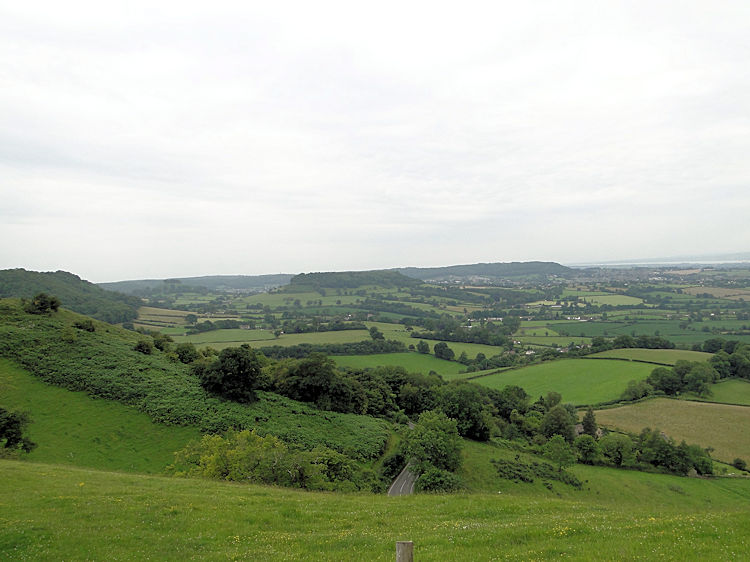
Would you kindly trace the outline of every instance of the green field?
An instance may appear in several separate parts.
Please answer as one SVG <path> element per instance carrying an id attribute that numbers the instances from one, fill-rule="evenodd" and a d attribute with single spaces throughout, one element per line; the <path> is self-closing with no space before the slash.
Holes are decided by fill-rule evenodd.
<path id="1" fill-rule="evenodd" d="M 645 379 L 653 369 L 653 365 L 613 360 L 567 359 L 543 363 L 475 379 L 473 382 L 492 388 L 500 389 L 508 385 L 522 386 L 533 399 L 550 391 L 559 392 L 563 397 L 563 401 L 579 405 L 596 404 L 617 399 L 625 389 L 629 381 Z"/>
<path id="2" fill-rule="evenodd" d="M 750 460 L 750 434 L 747 430 L 750 425 L 750 407 L 658 398 L 620 407 L 597 411 L 596 416 L 598 423 L 608 427 L 636 433 L 647 427 L 654 429 L 658 428 L 677 441 L 683 440 L 706 447 L 714 447 L 712 456 L 727 463 L 738 457 Z"/>
<path id="3" fill-rule="evenodd" d="M 750 382 L 742 379 L 732 379 L 719 382 L 711 385 L 710 389 L 712 393 L 707 399 L 709 401 L 730 404 L 750 405 Z"/>
<path id="4" fill-rule="evenodd" d="M 273 332 L 266 330 L 225 329 L 224 329 L 188 335 L 172 335 L 174 341 L 178 343 L 189 342 L 199 345 L 209 345 L 217 343 L 238 345 L 245 343 L 275 339 Z"/>
<path id="5" fill-rule="evenodd" d="M 693 351 L 670 349 L 651 349 L 630 348 L 626 349 L 615 349 L 588 355 L 587 358 L 605 358 L 624 359 L 634 361 L 640 361 L 652 363 L 657 363 L 665 365 L 674 365 L 678 360 L 697 361 L 706 361 L 710 359 L 713 354 Z"/>
<path id="6" fill-rule="evenodd" d="M 154 424 L 147 415 L 113 401 L 93 399 L 81 392 L 74 392 L 46 384 L 4 359 L 0 359 L 0 406 L 12 411 L 26 411 L 31 419 L 27 434 L 38 446 L 26 458 L 40 462 L 149 473 L 159 473 L 174 460 L 173 453 L 201 435 L 197 428 Z"/>
<path id="7" fill-rule="evenodd" d="M 231 329 L 229 330 L 216 330 L 199 334 L 184 336 L 173 336 L 174 342 L 191 342 L 197 345 L 207 345 L 218 350 L 228 347 L 233 347 L 246 343 L 255 348 L 270 346 L 291 346 L 305 343 L 310 344 L 321 344 L 352 343 L 370 339 L 369 331 L 363 330 L 349 330 L 295 334 L 283 334 L 276 339 L 271 331 L 263 330 L 251 330 Z"/>
<path id="8" fill-rule="evenodd" d="M 432 355 L 422 354 L 413 352 L 398 353 L 363 355 L 331 356 L 339 366 L 361 369 L 379 366 L 401 366 L 409 372 L 419 372 L 425 374 L 434 371 L 448 379 L 456 376 L 467 367 L 459 363 L 436 358 Z"/>
<path id="9" fill-rule="evenodd" d="M 416 560 L 466 561 L 471 560 L 520 560 L 562 558 L 580 560 L 667 559 L 739 560 L 746 554 L 750 520 L 746 505 L 750 498 L 750 482 L 743 479 L 704 480 L 584 467 L 577 473 L 588 482 L 587 489 L 578 492 L 555 486 L 552 491 L 534 486 L 506 484 L 499 494 L 418 495 L 393 498 L 369 495 L 310 493 L 271 487 L 104 472 L 15 461 L 0 461 L 2 524 L 0 528 L 0 558 L 20 560 L 121 559 L 182 560 L 186 559 L 303 560 L 342 560 L 393 561 L 396 540 L 413 540 Z"/>

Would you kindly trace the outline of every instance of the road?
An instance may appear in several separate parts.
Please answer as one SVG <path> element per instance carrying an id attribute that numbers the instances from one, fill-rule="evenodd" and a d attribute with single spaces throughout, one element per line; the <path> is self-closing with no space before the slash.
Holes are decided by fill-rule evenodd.
<path id="1" fill-rule="evenodd" d="M 417 478 L 417 475 L 410 471 L 410 464 L 407 464 L 394 481 L 388 491 L 388 496 L 393 496 L 408 495 L 414 493 L 414 484 Z"/>

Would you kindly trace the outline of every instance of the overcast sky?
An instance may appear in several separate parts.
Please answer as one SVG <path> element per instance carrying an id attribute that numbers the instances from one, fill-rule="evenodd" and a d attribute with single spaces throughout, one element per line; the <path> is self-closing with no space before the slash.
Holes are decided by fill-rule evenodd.
<path id="1" fill-rule="evenodd" d="M 288 273 L 505 261 L 550 260 L 565 263 L 749 250 L 750 234 L 750 2 L 601 2 L 278 2 L 96 2 L 3 2 L 0 8 L 0 268 L 70 271 L 92 281 L 216 274 Z"/>

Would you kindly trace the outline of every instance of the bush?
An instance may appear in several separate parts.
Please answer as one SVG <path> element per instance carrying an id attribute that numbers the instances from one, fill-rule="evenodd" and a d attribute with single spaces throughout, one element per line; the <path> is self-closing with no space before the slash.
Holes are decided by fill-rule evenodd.
<path id="1" fill-rule="evenodd" d="M 150 341 L 146 340 L 139 340 L 133 347 L 134 350 L 144 354 L 149 355 L 153 352 L 153 345 Z"/>
<path id="2" fill-rule="evenodd" d="M 74 322 L 73 326 L 78 329 L 89 332 L 95 332 L 95 327 L 93 321 L 89 319 L 82 320 L 78 320 Z"/>
<path id="3" fill-rule="evenodd" d="M 461 479 L 453 473 L 433 467 L 430 467 L 421 474 L 415 483 L 415 491 L 420 492 L 452 492 L 460 489 L 463 485 Z"/>
<path id="4" fill-rule="evenodd" d="M 52 312 L 56 312 L 61 304 L 59 299 L 57 297 L 49 295 L 45 293 L 39 293 L 29 301 L 25 303 L 24 309 L 27 313 L 34 314 L 48 314 Z"/>
<path id="5" fill-rule="evenodd" d="M 747 467 L 746 461 L 740 458 L 735 458 L 732 463 L 732 465 L 735 469 L 746 471 Z"/>

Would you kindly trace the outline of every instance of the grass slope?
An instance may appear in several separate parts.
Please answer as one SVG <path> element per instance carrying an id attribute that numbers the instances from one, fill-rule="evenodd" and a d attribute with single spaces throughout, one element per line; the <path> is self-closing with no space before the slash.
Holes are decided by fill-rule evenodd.
<path id="1" fill-rule="evenodd" d="M 229 427 L 257 429 L 260 434 L 272 433 L 287 441 L 310 447 L 321 444 L 364 459 L 378 457 L 389 435 L 389 426 L 385 421 L 364 416 L 321 411 L 314 407 L 271 393 L 259 392 L 259 401 L 249 405 L 222 400 L 205 392 L 187 366 L 170 360 L 166 354 L 156 351 L 151 356 L 135 352 L 132 348 L 141 335 L 97 322 L 95 332 L 77 331 L 71 325 L 82 317 L 68 311 L 61 311 L 50 316 L 33 316 L 21 311 L 18 301 L 2 300 L 0 304 L 0 357 L 11 359 L 44 381 L 73 390 L 85 390 L 89 395 L 118 401 L 133 406 L 158 422 L 174 425 L 195 426 L 206 432 L 220 431 Z"/>
<path id="2" fill-rule="evenodd" d="M 599 424 L 608 427 L 636 433 L 647 427 L 654 429 L 658 428 L 677 441 L 683 440 L 706 447 L 714 447 L 712 456 L 725 462 L 730 462 L 737 457 L 750 460 L 750 434 L 747 430 L 750 425 L 750 407 L 657 398 L 621 407 L 596 411 L 596 419 Z"/>
<path id="3" fill-rule="evenodd" d="M 750 381 L 742 379 L 730 379 L 713 384 L 710 388 L 712 393 L 706 400 L 712 402 L 716 402 L 728 404 L 750 405 Z"/>
<path id="4" fill-rule="evenodd" d="M 109 470 L 120 470 L 150 473 L 158 473 L 175 460 L 173 453 L 201 435 L 196 427 L 171 427 L 153 423 L 147 415 L 116 402 L 92 399 L 83 392 L 75 392 L 46 384 L 6 360 L 0 360 L 0 406 L 10 410 L 27 412 L 31 420 L 26 433 L 38 446 L 26 457 L 30 460 L 48 463 L 65 464 Z"/>
<path id="5" fill-rule="evenodd" d="M 507 385 L 519 385 L 534 398 L 550 391 L 559 392 L 563 397 L 563 401 L 579 405 L 594 404 L 616 400 L 625 389 L 629 381 L 645 379 L 653 369 L 652 365 L 641 363 L 610 360 L 565 359 L 543 363 L 475 379 L 472 381 L 492 388 L 502 389 Z"/>
<path id="6" fill-rule="evenodd" d="M 522 486 L 500 494 L 421 495 L 397 497 L 312 493 L 258 486 L 103 472 L 14 461 L 0 461 L 0 478 L 6 486 L 1 498 L 0 557 L 14 560 L 131 559 L 185 560 L 189 558 L 267 560 L 393 560 L 396 540 L 413 540 L 417 560 L 465 561 L 470 560 L 571 558 L 576 560 L 669 559 L 738 559 L 747 552 L 750 518 L 746 506 L 750 496 L 750 481 L 737 479 L 701 480 L 609 470 L 611 478 L 622 485 L 613 496 L 606 476 L 592 489 L 558 496 L 553 490 L 543 494 Z M 591 470 L 592 477 L 607 469 Z"/>
<path id="7" fill-rule="evenodd" d="M 589 355 L 587 358 L 603 358 L 624 359 L 634 361 L 640 361 L 652 363 L 657 363 L 665 365 L 674 365 L 678 360 L 697 361 L 708 361 L 713 355 L 708 353 L 687 350 L 665 349 L 651 349 L 629 348 L 627 349 L 617 349 L 609 350 Z"/>

